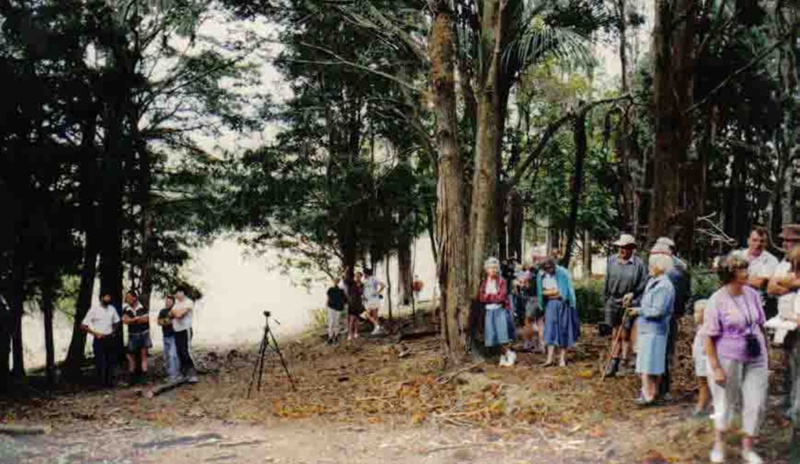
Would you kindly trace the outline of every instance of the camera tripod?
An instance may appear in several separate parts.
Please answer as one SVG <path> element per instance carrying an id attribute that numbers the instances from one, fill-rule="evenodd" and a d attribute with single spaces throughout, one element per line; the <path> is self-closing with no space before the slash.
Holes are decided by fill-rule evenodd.
<path id="1" fill-rule="evenodd" d="M 290 383 L 292 390 L 295 390 L 294 380 L 289 371 L 286 361 L 281 352 L 276 339 L 270 328 L 269 319 L 271 314 L 268 310 L 263 312 L 266 319 L 264 331 L 259 350 L 259 354 L 254 366 L 247 392 L 247 397 L 249 400 L 252 389 L 257 379 L 257 391 L 261 390 L 265 359 L 268 353 L 272 353 L 277 355 Z M 280 325 L 278 320 L 274 321 Z"/>

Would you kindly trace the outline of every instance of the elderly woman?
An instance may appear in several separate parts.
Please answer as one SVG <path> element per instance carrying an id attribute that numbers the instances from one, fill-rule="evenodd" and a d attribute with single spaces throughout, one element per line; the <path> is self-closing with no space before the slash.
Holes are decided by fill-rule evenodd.
<path id="1" fill-rule="evenodd" d="M 740 257 L 732 255 L 721 261 L 718 271 L 722 287 L 709 298 L 704 315 L 703 331 L 706 336 L 705 345 L 708 361 L 708 373 L 714 407 L 715 443 L 709 459 L 716 464 L 724 462 L 724 435 L 729 429 L 732 418 L 740 401 L 742 405 L 742 430 L 744 434 L 742 456 L 745 463 L 758 464 L 764 462 L 753 449 L 753 442 L 761 423 L 766 404 L 768 384 L 767 350 L 763 328 L 765 317 L 759 292 L 748 286 L 748 263 Z"/>
<path id="2" fill-rule="evenodd" d="M 477 301 L 485 305 L 486 312 L 485 319 L 485 347 L 499 346 L 501 350 L 500 366 L 513 366 L 516 360 L 516 354 L 508 348 L 515 337 L 513 323 L 510 311 L 507 283 L 500 274 L 500 262 L 495 258 L 489 258 L 485 263 L 486 277 L 481 283 Z"/>
<path id="3" fill-rule="evenodd" d="M 650 279 L 647 284 L 639 307 L 631 310 L 632 314 L 639 316 L 637 324 L 637 350 L 636 373 L 642 375 L 642 388 L 636 403 L 644 406 L 654 404 L 657 393 L 658 383 L 665 370 L 668 336 L 675 295 L 675 290 L 667 274 L 672 269 L 673 261 L 671 257 L 665 254 L 652 253 L 649 259 L 649 269 Z"/>
<path id="4" fill-rule="evenodd" d="M 554 353 L 557 346 L 559 349 L 559 365 L 563 368 L 566 364 L 566 351 L 575 345 L 579 336 L 579 322 L 576 307 L 576 298 L 570 275 L 568 270 L 556 264 L 554 259 L 548 258 L 542 265 L 537 277 L 537 293 L 540 307 L 545 308 L 544 341 L 547 347 L 547 359 L 543 366 L 547 367 L 554 364 Z"/>

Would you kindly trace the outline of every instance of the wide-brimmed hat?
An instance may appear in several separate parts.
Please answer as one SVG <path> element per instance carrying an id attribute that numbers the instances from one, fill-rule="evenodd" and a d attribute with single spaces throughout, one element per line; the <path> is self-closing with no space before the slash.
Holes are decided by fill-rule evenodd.
<path id="1" fill-rule="evenodd" d="M 784 224 L 782 227 L 782 231 L 780 235 L 779 235 L 783 240 L 800 241 L 800 224 Z"/>
<path id="2" fill-rule="evenodd" d="M 618 240 L 614 244 L 615 246 L 620 247 L 625 247 L 636 246 L 636 242 L 635 238 L 631 235 L 627 234 L 622 234 Z"/>

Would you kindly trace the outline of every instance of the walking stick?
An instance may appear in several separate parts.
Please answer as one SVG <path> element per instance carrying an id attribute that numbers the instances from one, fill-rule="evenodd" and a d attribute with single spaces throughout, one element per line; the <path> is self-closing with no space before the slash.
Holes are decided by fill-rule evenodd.
<path id="1" fill-rule="evenodd" d="M 607 355 L 607 358 L 602 368 L 601 377 L 601 382 L 605 379 L 607 371 L 609 367 L 613 360 L 613 356 L 617 348 L 621 342 L 623 333 L 622 326 L 617 328 L 617 332 L 613 340 L 610 350 Z M 623 308 L 624 306 L 623 320 L 629 316 L 630 307 L 631 301 L 627 299 L 623 299 Z"/>

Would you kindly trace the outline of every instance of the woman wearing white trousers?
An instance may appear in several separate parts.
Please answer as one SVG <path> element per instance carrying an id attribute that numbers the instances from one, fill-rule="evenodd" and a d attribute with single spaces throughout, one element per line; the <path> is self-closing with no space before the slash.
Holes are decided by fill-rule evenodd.
<path id="1" fill-rule="evenodd" d="M 710 458 L 713 463 L 724 463 L 724 434 L 729 430 L 732 418 L 740 401 L 742 405 L 742 430 L 744 434 L 742 446 L 742 459 L 749 464 L 759 464 L 763 461 L 753 448 L 753 443 L 762 422 L 766 404 L 768 384 L 767 350 L 763 328 L 765 317 L 760 296 L 757 291 L 748 286 L 748 263 L 737 256 L 729 256 L 720 264 L 719 277 L 723 286 L 710 297 L 705 311 L 703 329 L 707 337 L 705 344 L 708 359 L 710 383 L 714 406 L 715 442 Z"/>

